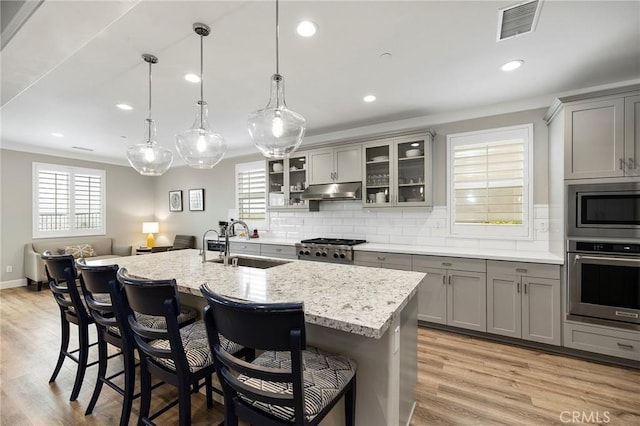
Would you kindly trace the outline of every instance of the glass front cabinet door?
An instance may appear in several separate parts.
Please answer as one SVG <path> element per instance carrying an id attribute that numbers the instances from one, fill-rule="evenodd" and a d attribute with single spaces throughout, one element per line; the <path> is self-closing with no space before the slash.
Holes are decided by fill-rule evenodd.
<path id="1" fill-rule="evenodd" d="M 271 210 L 295 208 L 306 208 L 307 202 L 301 199 L 301 194 L 307 186 L 307 158 L 306 154 L 296 153 L 287 159 L 279 159 L 267 160 L 268 182 L 268 208 Z"/>
<path id="2" fill-rule="evenodd" d="M 365 207 L 432 207 L 432 195 L 431 134 L 417 136 L 388 139 L 363 145 L 364 167 L 363 185 L 364 189 L 363 203 Z"/>

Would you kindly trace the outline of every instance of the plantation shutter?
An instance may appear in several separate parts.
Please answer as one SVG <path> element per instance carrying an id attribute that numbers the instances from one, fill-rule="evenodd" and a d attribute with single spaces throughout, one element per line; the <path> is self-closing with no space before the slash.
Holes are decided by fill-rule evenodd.
<path id="1" fill-rule="evenodd" d="M 70 182 L 70 175 L 69 173 L 52 170 L 40 170 L 37 175 L 38 195 L 37 231 L 62 231 L 70 229 L 70 209 L 71 205 Z"/>
<path id="2" fill-rule="evenodd" d="M 266 220 L 266 177 L 264 164 L 260 162 L 252 167 L 237 171 L 238 217 L 242 220 Z"/>
<path id="3" fill-rule="evenodd" d="M 525 148 L 523 139 L 513 139 L 491 142 L 464 144 L 457 144 L 454 148 L 454 174 L 453 178 L 455 189 L 455 223 L 500 224 L 523 224 L 523 202 L 525 182 Z"/>
<path id="4" fill-rule="evenodd" d="M 80 168 L 33 162 L 33 238 L 54 237 L 61 237 L 81 235 L 101 235 L 105 233 L 105 171 L 99 170 Z"/>
<path id="5" fill-rule="evenodd" d="M 76 229 L 98 229 L 102 228 L 103 222 L 102 203 L 102 177 L 98 175 L 82 174 L 75 174 L 75 225 Z"/>

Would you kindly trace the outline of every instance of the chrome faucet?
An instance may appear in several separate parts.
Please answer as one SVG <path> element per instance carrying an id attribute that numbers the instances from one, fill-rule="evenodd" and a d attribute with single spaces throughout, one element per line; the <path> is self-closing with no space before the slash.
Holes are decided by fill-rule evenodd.
<path id="1" fill-rule="evenodd" d="M 224 265 L 227 266 L 229 265 L 229 257 L 230 253 L 229 248 L 230 244 L 229 243 L 229 235 L 232 229 L 236 224 L 240 224 L 244 228 L 246 235 L 246 239 L 250 241 L 250 233 L 248 225 L 244 221 L 240 220 L 236 220 L 231 222 L 226 226 L 225 233 L 224 261 Z"/>
<path id="2" fill-rule="evenodd" d="M 207 250 L 206 243 L 205 239 L 208 233 L 213 232 L 215 232 L 218 237 L 218 241 L 220 237 L 219 232 L 214 229 L 207 229 L 203 235 L 202 240 L 202 249 L 201 253 L 202 259 L 202 263 L 206 263 L 206 252 Z"/>

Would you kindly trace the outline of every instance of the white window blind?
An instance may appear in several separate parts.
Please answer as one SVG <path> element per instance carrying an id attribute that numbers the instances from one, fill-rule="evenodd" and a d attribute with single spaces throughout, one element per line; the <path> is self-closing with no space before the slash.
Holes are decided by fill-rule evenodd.
<path id="1" fill-rule="evenodd" d="M 80 235 L 99 235 L 105 233 L 105 171 L 62 166 L 42 163 L 33 163 L 33 237 L 58 237 Z"/>
<path id="2" fill-rule="evenodd" d="M 252 226 L 258 226 L 257 221 L 261 224 L 266 220 L 266 180 L 265 163 L 261 161 L 256 162 L 236 164 L 236 178 L 237 210 L 238 218 L 242 220 L 252 222 Z"/>
<path id="3" fill-rule="evenodd" d="M 532 125 L 453 135 L 448 136 L 449 186 L 449 200 L 452 234 L 463 235 L 480 235 L 500 237 L 529 236 L 530 212 L 532 208 L 530 182 L 530 136 L 532 132 Z"/>

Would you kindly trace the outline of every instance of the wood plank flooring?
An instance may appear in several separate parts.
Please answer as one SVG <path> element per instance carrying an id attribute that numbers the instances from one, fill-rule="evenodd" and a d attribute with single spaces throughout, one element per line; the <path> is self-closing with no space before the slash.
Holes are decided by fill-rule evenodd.
<path id="1" fill-rule="evenodd" d="M 412 422 L 412 426 L 443 425 L 543 425 L 581 424 L 640 425 L 640 371 L 605 365 L 436 330 L 420 328 L 418 336 L 418 384 L 416 388 L 417 405 Z M 49 291 L 36 292 L 22 287 L 0 291 L 0 421 L 2 425 L 68 425 L 72 424 L 113 425 L 119 422 L 121 397 L 105 385 L 92 415 L 83 416 L 95 383 L 96 367 L 89 368 L 78 401 L 68 402 L 75 373 L 75 365 L 67 360 L 55 383 L 49 384 L 48 379 L 54 366 L 59 345 L 59 318 L 58 309 Z M 223 408 L 218 404 L 207 410 L 203 395 L 193 395 L 192 400 L 192 420 L 195 425 L 216 424 L 223 420 Z M 157 407 L 172 399 L 176 393 L 165 385 L 154 392 L 153 406 Z M 177 424 L 177 407 L 157 419 L 159 425 Z M 136 400 L 130 425 L 137 420 L 138 404 Z M 118 371 L 114 362 L 110 371 Z M 574 411 L 580 417 L 573 420 Z"/>

